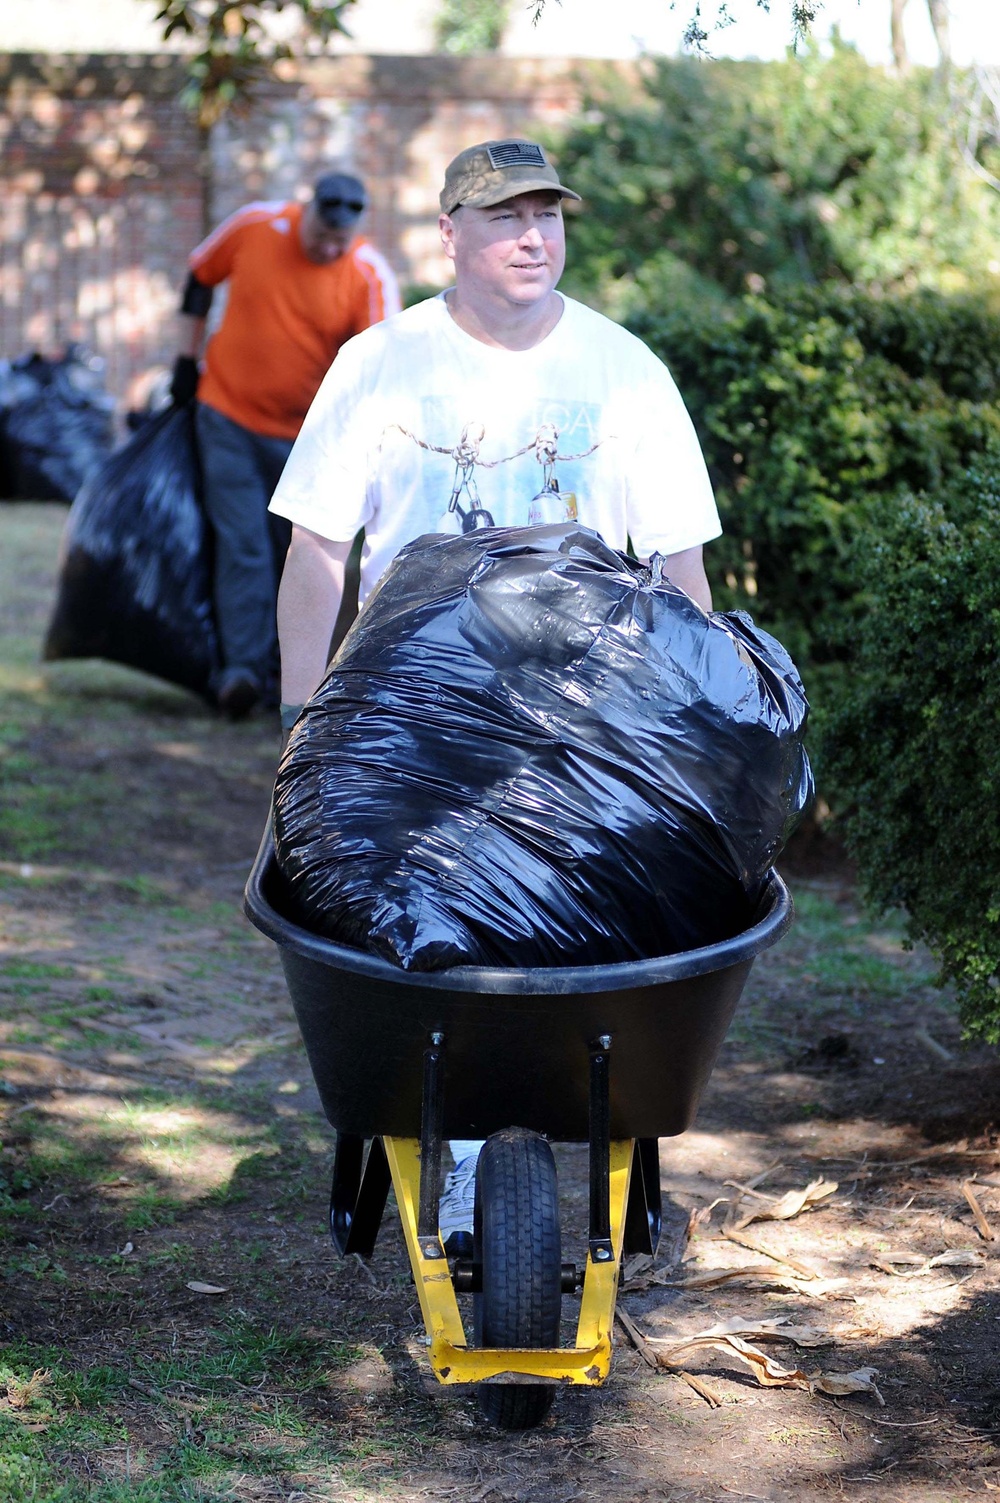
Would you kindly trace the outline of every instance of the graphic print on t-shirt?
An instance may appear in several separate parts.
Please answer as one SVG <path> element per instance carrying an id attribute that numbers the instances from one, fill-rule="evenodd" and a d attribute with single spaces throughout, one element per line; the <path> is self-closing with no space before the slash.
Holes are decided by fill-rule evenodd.
<path id="1" fill-rule="evenodd" d="M 450 486 L 441 488 L 442 514 L 427 523 L 435 532 L 467 533 L 481 527 L 539 525 L 578 519 L 578 494 L 588 491 L 586 461 L 610 438 L 598 429 L 600 409 L 596 405 L 537 402 L 534 411 L 526 414 L 523 404 L 517 411 L 515 426 L 475 419 L 461 422 L 454 402 L 431 399 L 422 402 L 420 430 L 394 422 L 384 430 L 379 448 L 382 460 L 391 457 L 404 471 L 415 459 L 424 472 L 433 464 L 436 481 L 451 467 Z M 424 494 L 433 494 L 438 485 L 428 486 L 425 472 L 423 483 Z M 583 438 L 582 450 L 571 441 Z M 413 446 L 408 457 L 405 452 L 406 443 Z"/>

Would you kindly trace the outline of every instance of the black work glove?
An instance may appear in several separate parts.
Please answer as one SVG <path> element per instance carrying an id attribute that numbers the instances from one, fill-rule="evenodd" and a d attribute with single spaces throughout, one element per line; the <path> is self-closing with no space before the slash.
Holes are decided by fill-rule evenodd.
<path id="1" fill-rule="evenodd" d="M 170 396 L 177 405 L 184 405 L 194 399 L 197 391 L 199 376 L 197 361 L 192 356 L 181 355 L 175 360 L 170 387 Z"/>

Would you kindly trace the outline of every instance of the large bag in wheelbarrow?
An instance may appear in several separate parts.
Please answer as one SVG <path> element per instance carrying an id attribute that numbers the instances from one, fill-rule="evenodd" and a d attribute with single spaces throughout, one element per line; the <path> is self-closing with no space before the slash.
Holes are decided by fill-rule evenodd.
<path id="1" fill-rule="evenodd" d="M 630 961 L 716 943 L 749 926 L 767 873 L 813 791 L 802 737 L 808 708 L 798 674 L 781 645 L 740 614 L 708 614 L 664 576 L 659 559 L 643 567 L 577 525 L 419 538 L 397 557 L 351 629 L 327 677 L 296 726 L 277 776 L 273 813 L 277 858 L 304 928 L 421 971 L 461 965 L 572 966 Z"/>
<path id="2" fill-rule="evenodd" d="M 149 420 L 85 482 L 70 510 L 63 539 L 58 594 L 43 653 L 47 659 L 96 657 L 120 662 L 207 696 L 210 678 L 219 663 L 212 599 L 210 532 L 200 504 L 200 479 L 191 406 L 172 406 Z"/>

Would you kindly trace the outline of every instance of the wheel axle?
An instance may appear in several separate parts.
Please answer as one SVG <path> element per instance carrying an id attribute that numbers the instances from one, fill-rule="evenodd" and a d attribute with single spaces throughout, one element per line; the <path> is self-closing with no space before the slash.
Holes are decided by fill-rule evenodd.
<path id="1" fill-rule="evenodd" d="M 458 1259 L 450 1264 L 452 1280 L 456 1293 L 482 1293 L 482 1265 L 466 1259 Z M 562 1263 L 561 1268 L 561 1292 L 566 1295 L 575 1293 L 583 1287 L 585 1270 L 574 1263 Z"/>

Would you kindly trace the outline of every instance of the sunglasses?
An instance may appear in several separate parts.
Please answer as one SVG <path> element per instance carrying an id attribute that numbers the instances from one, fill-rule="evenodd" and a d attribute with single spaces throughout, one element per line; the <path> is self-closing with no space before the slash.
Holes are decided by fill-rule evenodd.
<path id="1" fill-rule="evenodd" d="M 320 200 L 319 207 L 324 210 L 333 209 L 344 207 L 354 214 L 359 214 L 366 208 L 366 202 L 354 199 L 331 198 Z"/>

